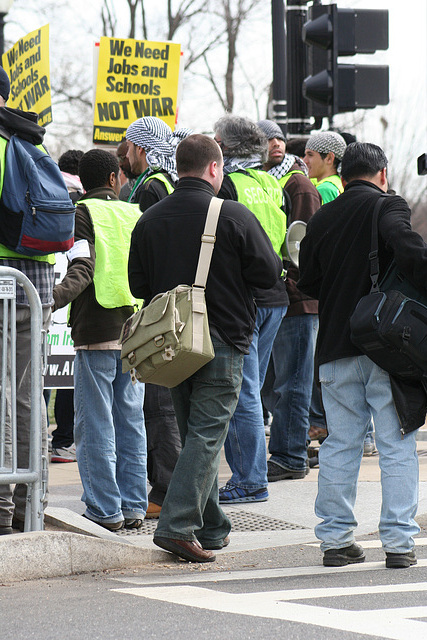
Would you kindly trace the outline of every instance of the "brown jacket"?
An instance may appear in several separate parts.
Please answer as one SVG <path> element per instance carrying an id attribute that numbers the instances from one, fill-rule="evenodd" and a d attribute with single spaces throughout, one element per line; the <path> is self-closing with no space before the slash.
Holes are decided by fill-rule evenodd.
<path id="1" fill-rule="evenodd" d="M 287 225 L 297 220 L 307 223 L 314 213 L 319 209 L 322 204 L 320 194 L 309 179 L 304 175 L 300 173 L 296 173 L 291 176 L 283 189 L 289 194 L 292 205 L 291 215 Z M 318 314 L 318 305 L 317 301 L 305 295 L 297 288 L 296 283 L 299 278 L 299 271 L 296 267 L 292 266 L 288 269 L 286 282 L 287 290 L 290 302 L 286 316 L 287 317 L 305 314 Z M 294 171 L 300 169 L 299 164 L 294 164 L 289 171 Z"/>

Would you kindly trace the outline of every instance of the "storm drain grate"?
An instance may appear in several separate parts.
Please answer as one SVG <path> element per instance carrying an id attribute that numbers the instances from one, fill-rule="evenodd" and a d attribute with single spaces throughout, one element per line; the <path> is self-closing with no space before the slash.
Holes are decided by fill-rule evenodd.
<path id="1" fill-rule="evenodd" d="M 237 510 L 228 510 L 227 508 L 226 513 L 232 522 L 233 530 L 242 532 L 249 531 L 267 531 L 290 530 L 298 530 L 305 529 L 305 527 L 300 525 L 295 524 L 263 515 Z"/>
<path id="2" fill-rule="evenodd" d="M 226 512 L 232 523 L 233 531 L 238 532 L 270 531 L 291 530 L 301 530 L 306 529 L 306 527 L 266 516 L 244 511 L 227 509 Z M 157 519 L 144 520 L 142 527 L 137 530 L 125 530 L 117 532 L 117 535 L 152 535 L 157 527 Z"/>

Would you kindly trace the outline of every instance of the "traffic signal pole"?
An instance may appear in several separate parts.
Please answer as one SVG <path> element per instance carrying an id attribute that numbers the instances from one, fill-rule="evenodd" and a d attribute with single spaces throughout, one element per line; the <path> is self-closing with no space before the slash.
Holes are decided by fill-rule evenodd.
<path id="1" fill-rule="evenodd" d="M 302 91 L 302 83 L 307 74 L 305 47 L 302 38 L 302 28 L 307 19 L 308 12 L 307 7 L 308 0 L 288 0 L 286 4 L 286 33 L 287 31 L 286 50 L 287 89 L 288 103 L 288 132 L 294 134 L 304 134 L 310 131 L 311 127 L 307 102 L 303 96 Z"/>
<path id="2" fill-rule="evenodd" d="M 272 0 L 272 31 L 273 53 L 273 112 L 272 117 L 279 125 L 285 134 L 303 134 L 309 132 L 313 127 L 310 116 L 319 114 L 311 114 L 312 108 L 302 94 L 302 86 L 304 78 L 308 75 L 307 66 L 306 47 L 302 39 L 302 28 L 308 17 L 307 5 L 310 0 Z M 314 0 L 313 5 L 320 4 L 320 0 Z"/>
<path id="3" fill-rule="evenodd" d="M 287 107 L 287 84 L 286 61 L 286 41 L 285 18 L 284 0 L 272 0 L 272 37 L 273 59 L 273 81 L 272 85 L 273 89 L 273 101 L 272 105 L 273 109 L 273 118 L 281 128 L 286 139 L 288 118 Z"/>

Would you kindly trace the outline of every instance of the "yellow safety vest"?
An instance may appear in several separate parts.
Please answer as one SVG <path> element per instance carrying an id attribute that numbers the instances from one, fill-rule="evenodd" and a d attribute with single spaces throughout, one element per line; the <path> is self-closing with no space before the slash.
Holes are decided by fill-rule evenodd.
<path id="1" fill-rule="evenodd" d="M 251 169 L 245 170 L 247 173 L 239 172 L 235 172 L 228 174 L 236 189 L 239 202 L 245 205 L 257 218 L 267 234 L 271 242 L 276 253 L 282 258 L 282 247 L 284 243 L 286 232 L 286 215 L 280 207 L 283 201 L 283 196 L 282 189 L 277 179 L 265 172 Z"/>
<path id="2" fill-rule="evenodd" d="M 105 308 L 116 308 L 124 306 L 132 306 L 141 303 L 131 295 L 128 280 L 128 262 L 131 234 L 141 215 L 140 206 L 117 200 L 104 200 L 96 198 L 89 198 L 76 203 L 85 205 L 90 213 L 95 233 L 95 248 L 96 256 L 94 276 L 95 297 L 98 303 Z"/>

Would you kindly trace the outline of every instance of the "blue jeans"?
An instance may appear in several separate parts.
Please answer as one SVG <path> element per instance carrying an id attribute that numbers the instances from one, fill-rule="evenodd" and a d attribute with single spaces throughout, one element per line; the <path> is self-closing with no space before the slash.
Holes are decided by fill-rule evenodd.
<path id="1" fill-rule="evenodd" d="M 86 505 L 85 515 L 96 522 L 109 523 L 119 522 L 125 518 L 144 518 L 147 507 L 146 439 L 143 414 L 144 384 L 132 384 L 129 373 L 123 375 L 119 350 L 76 350 L 74 376 L 75 438 L 77 461 L 84 492 L 82 498 Z"/>
<path id="2" fill-rule="evenodd" d="M 418 459 L 416 449 L 415 431 L 401 438 L 400 425 L 392 397 L 389 375 L 372 362 L 366 355 L 333 361 L 320 366 L 320 379 L 322 387 L 322 396 L 328 424 L 328 436 L 320 448 L 319 463 L 318 494 L 315 505 L 315 513 L 322 521 L 315 529 L 316 536 L 322 541 L 321 550 L 350 546 L 354 540 L 354 530 L 357 525 L 353 510 L 356 498 L 358 476 L 363 452 L 364 439 L 372 416 L 374 424 L 381 472 L 382 504 L 380 517 L 379 534 L 385 552 L 406 553 L 414 547 L 413 537 L 421 530 L 414 520 L 418 504 Z"/>
<path id="3" fill-rule="evenodd" d="M 273 345 L 272 355 L 263 395 L 266 407 L 273 415 L 269 446 L 270 460 L 287 470 L 299 471 L 305 468 L 307 455 L 307 437 L 309 426 L 309 411 L 312 393 L 314 366 L 314 355 L 318 326 L 318 316 L 314 314 L 303 314 L 298 316 L 284 317 Z"/>
<path id="4" fill-rule="evenodd" d="M 220 453 L 226 437 L 230 418 L 233 414 L 238 400 L 242 377 L 243 353 L 213 337 L 215 358 L 171 391 L 183 447 L 175 467 L 163 504 L 155 537 L 193 541 L 197 537 L 201 543 L 220 543 L 230 532 L 231 522 L 219 506 L 218 481 L 218 472 L 220 460 Z"/>
<path id="5" fill-rule="evenodd" d="M 243 381 L 238 404 L 230 423 L 228 436 L 225 445 L 225 453 L 227 462 L 232 472 L 230 483 L 243 489 L 254 490 L 267 487 L 267 456 L 263 412 L 260 393 L 264 380 L 274 340 L 282 319 L 286 312 L 287 306 L 281 307 L 260 307 L 257 311 L 255 328 L 249 354 L 245 355 L 243 369 Z"/>

